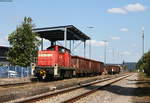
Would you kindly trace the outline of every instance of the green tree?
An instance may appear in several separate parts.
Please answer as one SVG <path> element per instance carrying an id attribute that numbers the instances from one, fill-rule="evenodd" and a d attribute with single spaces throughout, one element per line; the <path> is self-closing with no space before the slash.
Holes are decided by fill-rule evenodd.
<path id="1" fill-rule="evenodd" d="M 33 32 L 32 31 L 33 26 L 32 21 L 33 20 L 29 17 L 24 17 L 24 20 L 21 25 L 18 26 L 14 32 L 13 32 L 9 35 L 8 40 L 10 44 L 11 47 L 8 53 L 8 59 L 12 65 L 24 66 L 25 67 L 30 65 L 30 64 L 33 60 L 33 58 L 37 56 L 37 53 L 39 44 L 39 40 L 37 38 L 37 34 Z"/>
<path id="2" fill-rule="evenodd" d="M 144 72 L 148 75 L 150 75 L 150 51 L 148 51 L 148 52 L 144 54 L 142 58 L 138 61 L 137 65 L 137 69 L 144 70 Z"/>

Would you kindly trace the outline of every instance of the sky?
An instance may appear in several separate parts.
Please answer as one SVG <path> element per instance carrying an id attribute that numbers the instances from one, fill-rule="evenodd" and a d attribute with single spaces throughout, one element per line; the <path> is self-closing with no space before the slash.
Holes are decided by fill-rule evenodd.
<path id="1" fill-rule="evenodd" d="M 145 42 L 145 46 L 144 51 L 147 52 L 150 48 L 150 28 L 149 30 L 150 25 L 149 21 L 150 15 L 150 0 L 0 0 L 0 46 L 9 46 L 8 38 L 9 34 L 15 30 L 17 26 L 21 24 L 25 16 L 33 18 L 33 22 L 37 28 L 44 27 L 60 26 L 67 25 L 73 25 L 92 38 L 91 43 L 92 47 L 91 52 L 92 57 L 90 58 L 97 60 L 104 61 L 104 48 L 106 44 L 106 59 L 107 63 L 122 63 L 123 61 L 128 62 L 137 62 L 142 55 L 142 28 L 144 27 Z M 73 50 L 73 54 L 83 56 L 83 43 L 74 51 Z M 87 41 L 86 56 L 89 59 L 89 41 Z M 44 41 L 44 46 L 45 48 L 49 46 L 48 41 Z M 107 40 L 107 43 L 106 43 L 102 40 Z M 3 2 L 5 1 L 12 1 L 10 2 Z M 88 28 L 92 26 L 94 28 Z"/>

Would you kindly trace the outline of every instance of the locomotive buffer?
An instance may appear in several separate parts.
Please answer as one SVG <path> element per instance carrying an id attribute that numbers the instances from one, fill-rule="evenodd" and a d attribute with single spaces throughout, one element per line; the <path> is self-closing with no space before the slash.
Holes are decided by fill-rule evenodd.
<path id="1" fill-rule="evenodd" d="M 74 71 L 75 71 L 72 64 L 71 63 L 71 54 L 70 54 L 72 43 L 73 43 L 73 47 L 74 45 L 74 41 L 79 41 L 79 40 L 83 42 L 84 42 L 84 56 L 85 58 L 86 40 L 90 40 L 90 37 L 89 37 L 78 29 L 72 25 L 68 25 L 66 26 L 59 26 L 55 27 L 39 28 L 33 29 L 33 32 L 36 32 L 41 39 L 41 49 L 38 53 L 37 65 L 34 71 L 34 75 L 40 79 L 49 79 L 55 77 L 63 77 L 61 78 L 67 77 L 71 77 L 75 74 Z M 46 39 L 50 41 L 52 45 L 45 50 L 43 50 L 43 39 Z M 61 46 L 57 45 L 58 40 L 59 41 L 64 41 L 64 46 Z M 69 40 L 70 42 L 70 50 L 66 48 L 68 48 L 67 41 Z"/>

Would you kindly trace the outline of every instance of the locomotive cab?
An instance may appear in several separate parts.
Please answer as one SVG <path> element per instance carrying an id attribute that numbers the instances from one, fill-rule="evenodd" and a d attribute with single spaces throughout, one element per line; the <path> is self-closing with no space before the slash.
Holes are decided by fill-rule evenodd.
<path id="1" fill-rule="evenodd" d="M 71 68 L 71 59 L 70 50 L 67 49 L 61 46 L 56 45 L 52 45 L 54 46 L 49 47 L 45 50 L 38 51 L 37 65 L 34 72 L 35 76 L 42 79 L 50 78 L 55 77 L 63 77 L 61 78 L 73 76 L 73 71 L 75 70 Z"/>

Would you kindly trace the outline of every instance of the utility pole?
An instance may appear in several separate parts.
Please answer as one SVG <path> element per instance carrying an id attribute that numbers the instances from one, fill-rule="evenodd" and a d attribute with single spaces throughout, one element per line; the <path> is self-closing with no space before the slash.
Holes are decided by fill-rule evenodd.
<path id="1" fill-rule="evenodd" d="M 115 64 L 119 64 L 119 55 L 120 57 L 119 49 L 117 49 L 117 63 Z"/>
<path id="2" fill-rule="evenodd" d="M 142 55 L 144 55 L 144 27 L 142 27 Z"/>
<path id="3" fill-rule="evenodd" d="M 116 64 L 115 63 L 115 52 L 113 47 L 112 50 L 112 54 L 113 52 L 112 59 L 112 63 Z"/>
<path id="4" fill-rule="evenodd" d="M 106 53 L 106 49 L 107 43 L 106 45 L 107 41 L 108 40 L 103 40 L 104 42 L 104 46 L 105 44 L 104 49 L 104 64 L 106 64 L 106 55 L 107 57 Z"/>
<path id="5" fill-rule="evenodd" d="M 91 38 L 89 41 L 89 59 L 91 59 Z M 92 26 L 90 26 L 86 28 L 92 29 L 95 27 Z"/>

